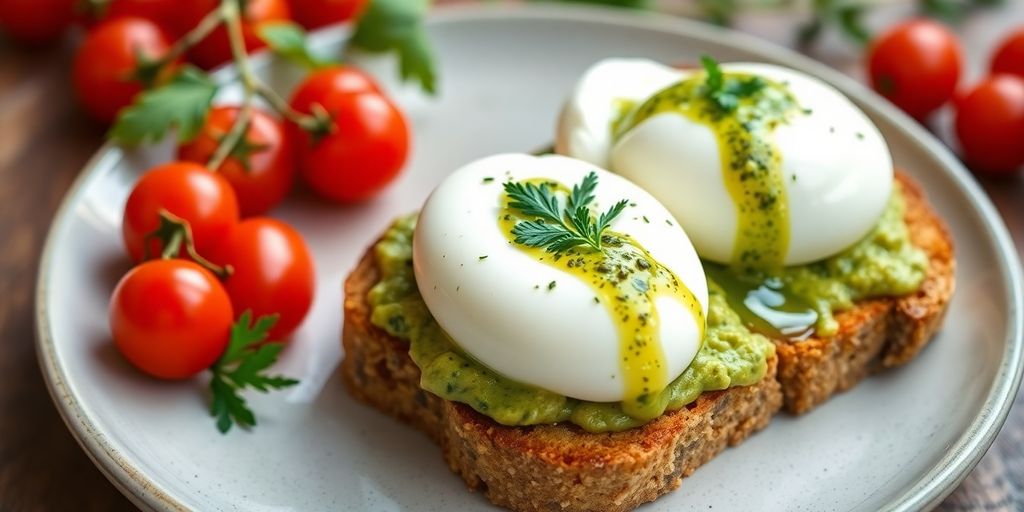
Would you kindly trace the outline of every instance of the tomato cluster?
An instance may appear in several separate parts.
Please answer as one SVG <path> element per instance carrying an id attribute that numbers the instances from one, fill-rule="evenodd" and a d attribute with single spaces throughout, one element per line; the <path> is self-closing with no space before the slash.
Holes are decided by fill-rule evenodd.
<path id="1" fill-rule="evenodd" d="M 147 171 L 131 192 L 124 211 L 123 236 L 127 253 L 140 264 L 123 277 L 112 295 L 109 317 L 114 341 L 126 358 L 145 373 L 162 378 L 186 378 L 209 367 L 224 352 L 232 322 L 244 310 L 258 316 L 276 315 L 278 320 L 268 334 L 272 340 L 284 340 L 299 326 L 313 302 L 315 283 L 312 255 L 301 236 L 285 223 L 265 217 L 241 218 L 235 192 L 226 178 L 193 162 L 170 162 Z"/>
<path id="2" fill-rule="evenodd" d="M 331 115 L 326 131 L 311 134 L 308 127 L 286 126 L 263 111 L 254 112 L 245 137 L 249 144 L 216 170 L 226 177 L 238 194 L 243 215 L 266 213 L 285 197 L 297 168 L 313 189 L 328 198 L 341 201 L 363 200 L 373 195 L 397 175 L 408 155 L 409 136 L 406 118 L 380 88 L 360 71 L 342 66 L 318 71 L 299 87 L 292 102 L 297 111 L 308 114 L 318 109 Z M 74 57 L 72 84 L 83 110 L 98 121 L 110 123 L 146 89 L 165 83 L 186 60 L 206 70 L 233 60 L 226 24 L 219 24 L 194 41 L 181 40 L 221 5 L 223 0 L 93 0 L 85 3 L 74 0 L 0 0 L 0 30 L 19 40 L 38 45 L 59 38 L 77 18 L 89 30 Z M 263 26 L 293 19 L 309 29 L 342 22 L 362 14 L 368 0 L 239 0 L 242 39 L 248 53 L 266 45 L 257 33 Z M 238 108 L 213 108 L 200 135 L 180 150 L 180 159 L 203 162 L 210 158 L 238 116 Z M 89 7 L 84 15 L 77 9 Z"/>
<path id="3" fill-rule="evenodd" d="M 966 90 L 957 90 L 963 65 L 961 46 L 956 36 L 946 27 L 936 22 L 924 20 L 911 20 L 894 27 L 874 41 L 869 50 L 867 62 L 871 84 L 877 91 L 915 118 L 924 120 L 944 104 L 952 102 L 955 113 L 955 131 L 964 159 L 975 172 L 990 174 L 1004 174 L 1012 172 L 1024 165 L 1024 45 L 1024 27 L 1011 35 L 995 50 L 990 67 L 991 74 Z"/>

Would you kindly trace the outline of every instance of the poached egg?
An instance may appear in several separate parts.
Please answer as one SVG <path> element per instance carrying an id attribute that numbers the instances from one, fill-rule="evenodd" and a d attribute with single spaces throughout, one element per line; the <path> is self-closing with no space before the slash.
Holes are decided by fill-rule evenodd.
<path id="1" fill-rule="evenodd" d="M 582 76 L 565 107 L 559 121 L 556 152 L 606 167 L 636 183 L 662 201 L 685 228 L 701 257 L 714 262 L 764 268 L 807 263 L 835 255 L 864 237 L 879 219 L 892 192 L 894 174 L 891 156 L 882 135 L 866 115 L 834 88 L 815 78 L 787 68 L 767 64 L 737 63 L 721 65 L 724 77 L 739 82 L 757 77 L 765 101 L 747 107 L 707 114 L 700 94 L 709 75 L 703 70 L 681 70 L 643 59 L 608 59 L 597 63 Z"/>
<path id="2" fill-rule="evenodd" d="M 557 155 L 500 154 L 472 162 L 449 175 L 431 194 L 421 211 L 413 239 L 413 263 L 417 286 L 431 314 L 458 347 L 480 363 L 511 379 L 577 399 L 596 402 L 628 402 L 662 390 L 688 367 L 702 343 L 708 306 L 707 283 L 701 263 L 686 233 L 658 200 L 626 179 L 584 161 Z M 519 239 L 511 230 L 537 218 L 514 205 L 506 184 L 530 185 L 532 192 L 553 197 L 558 211 L 564 211 L 573 186 L 581 187 L 588 180 L 596 180 L 588 207 L 594 221 L 623 199 L 622 210 L 606 228 L 597 249 L 583 244 L 557 253 Z"/>

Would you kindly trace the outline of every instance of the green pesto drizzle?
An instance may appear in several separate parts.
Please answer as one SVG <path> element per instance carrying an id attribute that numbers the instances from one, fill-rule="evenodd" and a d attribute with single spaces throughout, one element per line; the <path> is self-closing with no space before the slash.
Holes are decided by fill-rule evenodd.
<path id="1" fill-rule="evenodd" d="M 607 230 L 601 237 L 601 249 L 581 245 L 555 254 L 544 248 L 518 243 L 513 230 L 518 224 L 536 219 L 509 205 L 513 202 L 505 192 L 501 197 L 498 221 L 501 230 L 514 245 L 540 262 L 568 273 L 588 284 L 600 303 L 605 306 L 618 332 L 625 398 L 621 404 L 624 412 L 634 418 L 648 420 L 658 416 L 664 409 L 651 397 L 663 391 L 670 381 L 660 338 L 660 318 L 654 301 L 663 296 L 672 297 L 690 311 L 700 329 L 701 339 L 706 322 L 702 308 L 696 297 L 674 273 L 660 263 L 634 239 L 628 235 Z M 539 178 L 525 181 L 552 191 L 564 201 L 570 190 L 563 184 Z"/>
<path id="2" fill-rule="evenodd" d="M 851 308 L 860 300 L 876 297 L 905 295 L 919 289 L 928 271 L 928 256 L 913 244 L 905 219 L 905 203 L 901 187 L 897 181 L 893 194 L 879 221 L 869 234 L 852 246 L 829 258 L 804 265 L 790 266 L 770 272 L 752 270 L 742 271 L 709 262 L 704 263 L 708 278 L 722 286 L 731 307 L 737 311 L 747 326 L 753 330 L 776 338 L 803 339 L 813 334 L 823 337 L 835 334 L 839 326 L 833 313 Z"/>
<path id="3" fill-rule="evenodd" d="M 681 114 L 712 129 L 717 137 L 724 182 L 736 208 L 737 226 L 732 263 L 736 268 L 773 269 L 782 267 L 789 245 L 789 212 L 780 155 L 774 143 L 772 132 L 780 124 L 803 112 L 790 92 L 781 84 L 754 75 L 718 72 L 713 91 L 710 85 L 715 73 L 700 73 L 657 92 L 613 125 L 613 132 L 616 139 L 650 118 L 663 113 Z"/>

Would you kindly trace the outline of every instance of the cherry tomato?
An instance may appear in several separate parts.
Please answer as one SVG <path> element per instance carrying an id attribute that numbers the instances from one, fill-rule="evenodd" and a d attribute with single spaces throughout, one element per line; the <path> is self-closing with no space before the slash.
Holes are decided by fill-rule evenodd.
<path id="1" fill-rule="evenodd" d="M 290 4 L 295 20 L 308 29 L 313 29 L 332 24 L 341 23 L 353 18 L 363 10 L 368 0 L 291 0 Z"/>
<path id="2" fill-rule="evenodd" d="M 1024 29 L 1020 29 L 1006 38 L 996 51 L 991 64 L 991 70 L 992 74 L 1006 73 L 1024 77 Z"/>
<path id="3" fill-rule="evenodd" d="M 0 0 L 0 30 L 8 34 L 13 38 L 24 43 L 35 44 L 47 43 L 60 37 L 70 25 L 74 19 L 77 0 Z"/>
<path id="4" fill-rule="evenodd" d="M 962 52 L 956 36 L 946 27 L 933 21 L 921 20 L 912 20 L 896 26 L 881 36 L 871 45 L 868 55 L 869 74 L 873 88 L 913 117 L 922 119 L 953 97 L 962 69 Z"/>
<path id="5" fill-rule="evenodd" d="M 230 184 L 222 177 L 193 162 L 173 162 L 153 168 L 143 175 L 130 194 L 125 207 L 123 226 L 123 237 L 128 252 L 136 262 L 142 261 L 144 254 L 144 239 L 160 226 L 160 211 L 164 210 L 189 222 L 197 251 L 203 256 L 223 240 L 239 220 L 238 203 Z M 156 239 L 150 241 L 149 257 L 160 256 L 162 244 Z"/>
<path id="6" fill-rule="evenodd" d="M 959 102 L 955 118 L 955 128 L 966 161 L 973 170 L 985 173 L 1001 174 L 1010 172 L 1024 164 L 1024 79 L 1011 75 L 993 75 L 977 85 Z"/>
<path id="7" fill-rule="evenodd" d="M 299 171 L 315 191 L 328 198 L 343 202 L 364 200 L 375 194 L 396 177 L 406 160 L 409 149 L 409 129 L 404 115 L 377 87 L 369 77 L 353 68 L 339 67 L 314 72 L 303 81 L 293 95 L 290 104 L 296 111 L 311 113 L 317 105 L 329 114 L 334 122 L 332 132 L 315 138 L 291 122 L 288 127 L 298 158 Z"/>
<path id="8" fill-rule="evenodd" d="M 300 324 L 305 317 L 313 301 L 315 285 L 313 261 L 310 252 L 301 236 L 289 226 L 276 220 L 267 218 L 251 218 L 243 221 L 237 225 L 211 255 L 210 260 L 219 265 L 230 265 L 233 273 L 223 282 L 236 311 L 252 310 L 254 317 L 272 314 L 280 315 L 278 321 L 269 333 L 269 341 L 282 341 Z"/>
<path id="9" fill-rule="evenodd" d="M 179 25 L 176 21 L 178 0 L 112 0 L 100 14 L 104 20 L 108 20 L 123 17 L 134 17 L 147 19 L 161 26 L 166 32 L 175 38 L 184 33 L 177 30 Z"/>
<path id="10" fill-rule="evenodd" d="M 219 281 L 210 273 L 195 263 L 183 260 L 154 260 L 135 267 L 123 277 L 113 292 L 109 312 L 109 320 L 114 342 L 119 350 L 130 363 L 147 374 L 164 379 L 185 379 L 211 366 L 223 353 L 227 345 L 234 316 L 230 298 Z"/>
<path id="11" fill-rule="evenodd" d="M 250 53 L 266 46 L 257 34 L 258 27 L 267 22 L 285 21 L 290 19 L 290 10 L 285 0 L 247 0 L 241 4 L 245 7 L 242 16 L 242 30 L 246 49 Z M 191 60 L 204 69 L 210 69 L 232 60 L 231 48 L 226 28 L 222 25 L 190 50 L 189 55 Z M 220 0 L 185 0 L 180 3 L 179 29 L 183 33 L 200 22 L 206 15 L 220 4 Z"/>
<path id="12" fill-rule="evenodd" d="M 279 203 L 291 188 L 293 182 L 294 166 L 291 142 L 285 136 L 283 125 L 265 112 L 254 109 L 243 141 L 217 170 L 231 185 L 237 196 L 242 216 L 252 216 L 267 212 Z M 198 136 L 189 143 L 180 147 L 178 151 L 179 158 L 183 160 L 206 163 L 216 150 L 222 137 L 231 130 L 238 115 L 239 107 L 214 107 Z"/>
<path id="13" fill-rule="evenodd" d="M 130 104 L 143 87 L 135 76 L 139 63 L 140 56 L 153 61 L 168 54 L 170 45 L 162 30 L 153 22 L 141 18 L 123 17 L 104 22 L 92 29 L 78 50 L 74 60 L 73 75 L 74 88 L 83 107 L 90 115 L 100 121 L 112 122 L 122 108 Z"/>

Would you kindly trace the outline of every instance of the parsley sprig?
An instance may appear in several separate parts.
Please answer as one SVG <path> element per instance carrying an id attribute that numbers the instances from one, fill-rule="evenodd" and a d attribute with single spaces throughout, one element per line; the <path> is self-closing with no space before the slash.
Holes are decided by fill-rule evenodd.
<path id="1" fill-rule="evenodd" d="M 534 219 L 520 222 L 512 228 L 515 242 L 526 246 L 544 248 L 547 252 L 560 253 L 575 247 L 585 245 L 597 250 L 602 250 L 602 234 L 628 204 L 628 200 L 620 200 L 595 219 L 590 209 L 598 182 L 597 173 L 591 172 L 578 184 L 573 186 L 566 207 L 562 207 L 558 197 L 547 183 L 536 184 L 528 182 L 508 182 L 504 184 L 504 190 L 511 200 L 509 206 Z"/>
<path id="2" fill-rule="evenodd" d="M 252 312 L 247 310 L 232 327 L 228 346 L 222 356 L 210 369 L 213 375 L 210 384 L 212 399 L 210 410 L 212 416 L 216 417 L 218 430 L 222 433 L 228 432 L 235 423 L 244 428 L 256 426 L 256 417 L 248 407 L 240 392 L 248 387 L 264 393 L 293 386 L 300 381 L 284 376 L 262 373 L 276 361 L 284 345 L 278 342 L 264 343 L 269 331 L 278 320 L 278 315 L 262 316 L 252 323 Z"/>
<path id="3" fill-rule="evenodd" d="M 701 61 L 707 75 L 704 91 L 706 96 L 722 111 L 729 112 L 735 110 L 741 99 L 752 96 L 764 88 L 766 84 L 762 78 L 756 76 L 748 77 L 726 77 L 717 61 L 709 56 L 705 55 L 701 57 Z"/>

